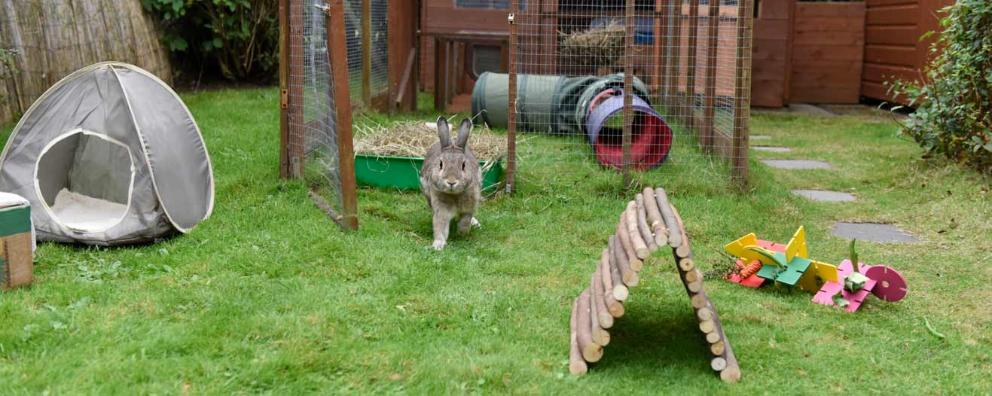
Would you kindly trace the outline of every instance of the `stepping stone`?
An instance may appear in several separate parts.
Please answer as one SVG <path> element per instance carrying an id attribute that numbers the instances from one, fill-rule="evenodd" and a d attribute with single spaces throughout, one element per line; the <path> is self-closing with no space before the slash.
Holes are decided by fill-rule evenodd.
<path id="1" fill-rule="evenodd" d="M 752 146 L 751 149 L 757 151 L 767 152 L 782 153 L 787 153 L 792 151 L 792 149 L 787 147 L 769 146 Z"/>
<path id="2" fill-rule="evenodd" d="M 833 235 L 843 238 L 884 243 L 911 243 L 918 242 L 917 238 L 890 224 L 837 222 L 833 226 L 832 231 Z"/>
<path id="3" fill-rule="evenodd" d="M 799 189 L 797 190 L 792 190 L 793 194 L 815 201 L 824 202 L 851 202 L 857 200 L 854 195 L 847 193 L 822 190 L 803 190 Z"/>
<path id="4" fill-rule="evenodd" d="M 763 135 L 753 135 L 748 138 L 751 140 L 760 141 L 764 141 L 771 140 L 771 136 Z"/>
<path id="5" fill-rule="evenodd" d="M 801 170 L 812 169 L 832 169 L 832 166 L 827 162 L 815 160 L 762 160 L 763 163 L 771 167 L 779 169 Z"/>

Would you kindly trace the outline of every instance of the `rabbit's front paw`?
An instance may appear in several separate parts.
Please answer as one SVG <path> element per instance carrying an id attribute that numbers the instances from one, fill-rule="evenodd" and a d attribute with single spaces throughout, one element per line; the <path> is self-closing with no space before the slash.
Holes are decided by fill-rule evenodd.
<path id="1" fill-rule="evenodd" d="M 442 240 L 435 240 L 432 245 L 431 248 L 432 248 L 437 251 L 439 251 L 443 250 L 446 245 L 446 242 Z"/>
<path id="2" fill-rule="evenodd" d="M 481 224 L 478 220 L 478 219 L 473 217 L 471 220 L 471 226 L 474 228 L 481 228 Z"/>

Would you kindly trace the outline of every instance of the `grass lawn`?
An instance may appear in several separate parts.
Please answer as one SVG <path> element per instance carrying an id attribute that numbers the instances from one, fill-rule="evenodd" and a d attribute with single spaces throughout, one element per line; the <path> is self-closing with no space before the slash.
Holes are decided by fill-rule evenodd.
<path id="1" fill-rule="evenodd" d="M 919 160 L 920 149 L 897 137 L 893 121 L 872 115 L 822 118 L 766 113 L 754 115 L 752 135 L 772 135 L 774 144 L 794 147 L 792 154 L 753 153 L 751 192 L 740 195 L 725 186 L 725 168 L 697 154 L 677 155 L 664 169 L 639 175 L 639 182 L 666 186 L 687 224 L 699 265 L 705 270 L 727 265 L 720 246 L 752 230 L 767 239 L 786 241 L 798 225 L 806 225 L 814 258 L 836 263 L 846 256 L 846 241 L 830 236 L 830 226 L 836 219 L 893 222 L 922 240 L 910 245 L 859 243 L 862 260 L 893 265 L 907 277 L 911 290 L 907 299 L 890 305 L 873 298 L 858 313 L 850 314 L 810 303 L 811 295 L 783 289 L 750 290 L 711 277 L 706 286 L 718 309 L 745 376 L 739 385 L 723 385 L 708 367 L 708 355 L 672 263 L 645 269 L 601 362 L 579 379 L 567 374 L 568 318 L 572 298 L 582 290 L 629 194 L 619 192 L 617 175 L 596 167 L 576 142 L 528 135 L 522 147 L 519 195 L 489 199 L 479 215 L 483 228 L 469 237 L 453 239 L 443 254 L 427 250 L 431 237 L 429 212 L 420 193 L 364 189 L 359 192 L 361 231 L 344 234 L 313 205 L 301 183 L 278 180 L 278 98 L 276 89 L 216 91 L 183 95 L 204 132 L 215 168 L 217 194 L 214 215 L 190 234 L 148 246 L 102 249 L 45 244 L 38 249 L 35 286 L 0 295 L 0 393 L 305 393 L 592 393 L 627 392 L 651 394 L 774 393 L 983 393 L 992 390 L 992 200 L 989 180 L 953 166 Z M 812 203 L 788 193 L 791 188 L 822 188 L 853 192 L 860 200 L 848 205 Z M 806 158 L 828 160 L 838 169 L 790 172 L 769 169 L 758 162 L 759 158 Z M 574 152 L 573 156 L 546 157 L 542 152 Z"/>

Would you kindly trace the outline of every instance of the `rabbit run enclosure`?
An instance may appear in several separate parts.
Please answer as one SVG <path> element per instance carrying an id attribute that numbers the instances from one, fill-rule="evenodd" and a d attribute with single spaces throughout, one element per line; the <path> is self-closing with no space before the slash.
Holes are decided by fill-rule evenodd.
<path id="1" fill-rule="evenodd" d="M 628 186 L 634 176 L 632 171 L 692 172 L 708 178 L 729 174 L 734 183 L 744 185 L 747 179 L 753 0 L 512 0 L 509 6 L 508 20 L 510 33 L 508 74 L 483 73 L 472 91 L 472 110 L 488 124 L 508 129 L 510 149 L 506 189 L 512 190 L 518 161 L 527 167 L 527 162 L 551 159 L 556 162 L 578 156 L 586 163 L 619 170 Z M 517 131 L 554 136 L 517 139 Z M 591 151 L 596 162 L 585 160 Z M 710 154 L 723 160 L 710 161 Z"/>
<path id="2" fill-rule="evenodd" d="M 369 109 L 380 111 L 408 110 L 415 106 L 415 82 L 398 80 L 412 73 L 409 58 L 414 58 L 416 50 L 413 44 L 415 19 L 407 16 L 413 10 L 411 1 L 391 4 L 385 0 L 279 0 L 280 36 L 280 175 L 285 178 L 298 178 L 304 180 L 315 203 L 344 228 L 357 228 L 357 210 L 352 133 L 352 113 Z"/>

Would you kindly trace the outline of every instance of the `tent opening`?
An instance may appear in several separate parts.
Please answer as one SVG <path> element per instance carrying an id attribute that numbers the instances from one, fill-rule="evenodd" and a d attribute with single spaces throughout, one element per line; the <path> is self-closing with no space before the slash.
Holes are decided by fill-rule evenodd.
<path id="1" fill-rule="evenodd" d="M 126 145 L 106 135 L 76 128 L 49 143 L 39 157 L 35 177 L 39 196 L 50 216 L 57 222 L 71 229 L 86 232 L 98 232 L 106 230 L 119 223 L 128 211 L 134 175 L 134 166 L 130 150 Z"/>

